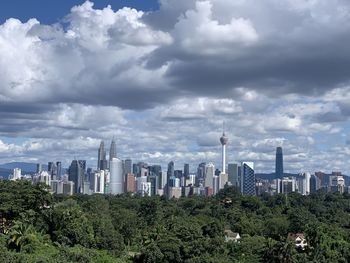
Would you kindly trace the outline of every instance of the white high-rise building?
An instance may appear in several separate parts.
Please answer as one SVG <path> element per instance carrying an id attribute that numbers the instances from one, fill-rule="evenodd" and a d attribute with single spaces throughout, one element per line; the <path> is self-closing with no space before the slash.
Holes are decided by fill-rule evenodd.
<path id="1" fill-rule="evenodd" d="M 141 196 L 150 196 L 152 195 L 151 188 L 151 182 L 147 182 L 147 177 L 145 176 L 140 176 L 142 177 L 137 177 L 136 180 L 137 193 Z"/>
<path id="2" fill-rule="evenodd" d="M 288 193 L 295 192 L 296 190 L 296 181 L 295 177 L 284 177 L 281 179 L 276 179 L 277 191 L 277 193 L 283 193 L 287 194 Z"/>
<path id="3" fill-rule="evenodd" d="M 193 186 L 195 185 L 196 175 L 194 174 L 190 174 L 188 177 L 188 179 L 186 179 L 186 186 L 192 185 Z"/>
<path id="4" fill-rule="evenodd" d="M 44 184 L 51 186 L 51 175 L 46 171 L 41 171 L 38 177 L 38 182 L 42 183 L 46 183 Z"/>
<path id="5" fill-rule="evenodd" d="M 160 180 L 159 189 L 164 189 L 167 183 L 167 172 L 163 171 L 161 171 L 160 176 Z"/>
<path id="6" fill-rule="evenodd" d="M 121 160 L 118 158 L 112 158 L 112 160 L 110 162 L 110 177 L 109 192 L 114 195 L 124 193 L 123 189 L 124 183 L 123 169 L 122 160 Z"/>
<path id="7" fill-rule="evenodd" d="M 105 171 L 103 170 L 99 170 L 94 173 L 94 193 L 98 193 L 103 194 L 105 189 Z"/>
<path id="8" fill-rule="evenodd" d="M 213 177 L 213 193 L 214 195 L 218 193 L 220 189 L 220 177 L 215 175 Z"/>
<path id="9" fill-rule="evenodd" d="M 310 184 L 311 174 L 309 173 L 304 173 L 300 175 L 302 176 L 302 178 L 299 185 L 299 192 L 303 195 L 309 195 L 310 193 Z"/>
<path id="10" fill-rule="evenodd" d="M 207 187 L 213 188 L 213 178 L 215 174 L 215 167 L 213 163 L 209 163 L 205 165 L 205 177 L 204 186 Z"/>
<path id="11" fill-rule="evenodd" d="M 12 180 L 20 180 L 22 176 L 21 171 L 21 169 L 19 168 L 15 168 L 13 169 L 13 173 L 11 179 Z"/>

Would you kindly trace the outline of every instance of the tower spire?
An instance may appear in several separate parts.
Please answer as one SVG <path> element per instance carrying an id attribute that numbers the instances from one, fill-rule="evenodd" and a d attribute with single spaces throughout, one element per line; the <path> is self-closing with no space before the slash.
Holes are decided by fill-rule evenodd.
<path id="1" fill-rule="evenodd" d="M 228 142 L 228 138 L 225 134 L 225 122 L 223 122 L 223 134 L 220 139 L 220 141 L 222 145 L 222 173 L 225 173 L 226 167 L 226 145 Z"/>

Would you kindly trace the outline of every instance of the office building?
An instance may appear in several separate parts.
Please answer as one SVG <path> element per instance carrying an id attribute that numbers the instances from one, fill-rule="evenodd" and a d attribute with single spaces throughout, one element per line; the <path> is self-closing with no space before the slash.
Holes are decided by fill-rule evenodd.
<path id="1" fill-rule="evenodd" d="M 311 174 L 309 173 L 303 173 L 300 175 L 299 184 L 299 193 L 303 195 L 309 195 L 310 193 L 310 182 Z"/>
<path id="2" fill-rule="evenodd" d="M 100 170 L 106 170 L 108 168 L 107 165 L 106 153 L 104 145 L 104 141 L 101 141 L 100 146 L 98 150 L 98 160 L 97 169 Z"/>
<path id="3" fill-rule="evenodd" d="M 117 157 L 116 143 L 114 139 L 113 139 L 110 146 L 109 159 L 110 162 L 112 159 Z"/>
<path id="4" fill-rule="evenodd" d="M 136 180 L 134 174 L 130 173 L 129 172 L 126 176 L 126 188 L 125 192 L 130 193 L 135 193 L 136 191 Z"/>
<path id="5" fill-rule="evenodd" d="M 177 199 L 181 197 L 182 193 L 182 188 L 180 187 L 169 187 L 169 198 L 175 198 Z"/>
<path id="6" fill-rule="evenodd" d="M 36 172 L 37 174 L 41 172 L 42 171 L 42 167 L 41 163 L 38 163 L 36 166 Z"/>
<path id="7" fill-rule="evenodd" d="M 310 193 L 314 193 L 315 192 L 321 188 L 321 184 L 320 180 L 317 176 L 313 175 L 312 175 L 310 179 Z"/>
<path id="8" fill-rule="evenodd" d="M 228 180 L 231 184 L 232 186 L 239 187 L 239 183 L 238 170 L 238 164 L 234 163 L 229 163 L 228 166 Z"/>
<path id="9" fill-rule="evenodd" d="M 10 179 L 11 180 L 20 180 L 22 176 L 22 175 L 21 171 L 22 172 L 20 168 L 14 168 L 13 171 L 13 173 Z"/>
<path id="10" fill-rule="evenodd" d="M 56 175 L 57 179 L 61 180 L 62 174 L 62 163 L 58 161 L 56 163 Z"/>
<path id="11" fill-rule="evenodd" d="M 255 180 L 254 163 L 252 162 L 242 162 L 241 167 L 241 191 L 243 195 L 256 195 Z"/>
<path id="12" fill-rule="evenodd" d="M 83 163 L 77 160 L 73 160 L 69 168 L 69 181 L 72 181 L 74 184 L 74 193 L 82 193 L 83 188 L 84 174 L 84 170 L 82 166 L 80 165 L 83 164 Z"/>
<path id="13" fill-rule="evenodd" d="M 276 150 L 275 168 L 275 178 L 278 179 L 282 179 L 284 174 L 283 167 L 283 156 L 282 147 L 277 147 Z"/>
<path id="14" fill-rule="evenodd" d="M 167 176 L 169 181 L 170 177 L 171 177 L 175 175 L 174 166 L 174 162 L 172 161 L 168 163 Z"/>
<path id="15" fill-rule="evenodd" d="M 276 179 L 277 183 L 277 193 L 281 193 L 286 194 L 291 193 L 296 191 L 296 178 L 294 177 L 284 177 L 281 179 Z"/>
<path id="16" fill-rule="evenodd" d="M 132 174 L 133 172 L 133 167 L 132 160 L 130 159 L 126 159 L 124 162 L 124 174 Z"/>
<path id="17" fill-rule="evenodd" d="M 190 173 L 189 168 L 189 164 L 185 163 L 184 166 L 184 171 L 183 175 L 186 177 L 188 177 Z"/>
<path id="18" fill-rule="evenodd" d="M 151 184 L 151 196 L 155 196 L 157 193 L 158 188 L 159 184 L 158 176 L 154 174 L 148 176 L 148 182 L 152 183 Z"/>
<path id="19" fill-rule="evenodd" d="M 121 194 L 123 193 L 124 183 L 123 169 L 122 162 L 123 161 L 118 158 L 113 158 L 110 162 L 110 180 L 109 189 L 110 193 L 114 195 Z"/>
<path id="20" fill-rule="evenodd" d="M 213 180 L 215 173 L 215 167 L 213 163 L 209 163 L 205 165 L 205 171 L 204 186 L 207 187 L 211 187 L 209 188 L 213 189 Z"/>
<path id="21" fill-rule="evenodd" d="M 98 170 L 93 173 L 94 180 L 93 191 L 95 193 L 103 194 L 105 190 L 105 171 L 103 170 Z"/>

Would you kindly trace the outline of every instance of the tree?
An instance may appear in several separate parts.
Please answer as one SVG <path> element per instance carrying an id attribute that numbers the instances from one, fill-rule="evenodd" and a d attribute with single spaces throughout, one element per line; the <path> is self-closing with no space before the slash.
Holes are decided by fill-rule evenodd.
<path id="1" fill-rule="evenodd" d="M 55 205 L 52 210 L 52 218 L 51 216 L 52 226 L 53 230 L 52 235 L 53 240 L 66 245 L 73 246 L 77 244 L 87 247 L 91 247 L 94 242 L 94 235 L 93 228 L 91 223 L 81 209 L 74 200 L 68 200 L 63 202 L 62 202 Z"/>

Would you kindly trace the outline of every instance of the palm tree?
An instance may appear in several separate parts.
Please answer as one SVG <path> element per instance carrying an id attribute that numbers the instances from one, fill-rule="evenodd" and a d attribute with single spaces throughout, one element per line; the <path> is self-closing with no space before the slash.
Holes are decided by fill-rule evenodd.
<path id="1" fill-rule="evenodd" d="M 10 246 L 14 246 L 15 247 L 17 251 L 21 251 L 24 245 L 25 245 L 29 243 L 33 240 L 37 239 L 37 233 L 33 226 L 30 224 L 24 223 L 20 221 L 15 221 L 13 226 L 11 228 L 8 235 L 9 235 L 8 245 Z"/>

